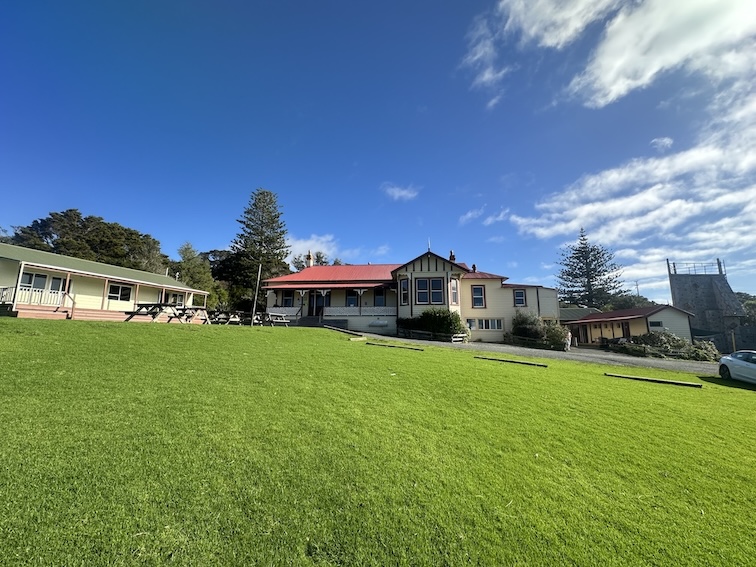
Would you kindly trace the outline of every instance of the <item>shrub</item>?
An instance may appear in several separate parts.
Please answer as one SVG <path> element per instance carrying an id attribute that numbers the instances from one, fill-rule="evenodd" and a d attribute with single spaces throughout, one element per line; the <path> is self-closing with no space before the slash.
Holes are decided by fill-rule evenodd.
<path id="1" fill-rule="evenodd" d="M 435 334 L 451 335 L 456 334 L 467 334 L 468 330 L 457 312 L 452 312 L 448 309 L 436 308 L 432 308 L 424 311 L 420 316 L 413 318 L 399 318 L 397 321 L 398 326 L 405 329 L 413 330 L 426 331 Z"/>
<path id="2" fill-rule="evenodd" d="M 610 345 L 610 350 L 634 356 L 649 356 L 658 357 L 673 356 L 682 359 L 704 361 L 717 361 L 721 355 L 714 344 L 710 341 L 698 341 L 693 344 L 684 339 L 666 331 L 664 332 L 652 332 L 632 338 L 632 343 Z"/>
<path id="3" fill-rule="evenodd" d="M 534 339 L 544 339 L 546 335 L 543 321 L 535 313 L 525 310 L 518 310 L 514 316 L 512 322 L 512 335 L 519 337 L 524 337 Z"/>
<path id="4" fill-rule="evenodd" d="M 568 330 L 566 327 L 556 324 L 544 324 L 545 337 L 545 341 L 550 348 L 558 350 L 565 350 L 566 341 L 567 341 Z"/>
<path id="5" fill-rule="evenodd" d="M 706 361 L 718 361 L 721 355 L 714 343 L 710 341 L 697 341 L 691 345 L 687 345 L 683 350 L 684 358 L 691 360 Z"/>

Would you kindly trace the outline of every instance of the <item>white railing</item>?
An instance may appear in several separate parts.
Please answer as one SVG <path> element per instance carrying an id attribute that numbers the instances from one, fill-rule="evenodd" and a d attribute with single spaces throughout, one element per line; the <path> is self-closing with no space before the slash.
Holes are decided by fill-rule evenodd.
<path id="1" fill-rule="evenodd" d="M 353 317 L 362 316 L 366 317 L 383 316 L 397 316 L 397 307 L 379 307 L 367 306 L 362 308 L 356 307 L 326 307 L 324 311 L 324 316 L 331 317 Z"/>
<path id="2" fill-rule="evenodd" d="M 0 303 L 12 303 L 13 301 L 14 292 L 15 288 L 13 287 L 0 287 Z"/>
<path id="3" fill-rule="evenodd" d="M 19 288 L 16 303 L 19 304 L 53 306 L 59 306 L 62 304 L 63 294 L 58 291 L 54 291 L 21 287 Z"/>

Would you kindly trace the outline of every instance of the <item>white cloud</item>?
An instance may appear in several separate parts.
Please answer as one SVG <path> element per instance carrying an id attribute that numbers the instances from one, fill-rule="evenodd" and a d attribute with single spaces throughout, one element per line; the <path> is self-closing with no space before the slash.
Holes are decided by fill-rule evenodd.
<path id="1" fill-rule="evenodd" d="M 661 153 L 671 148 L 674 142 L 672 138 L 666 137 L 659 138 L 655 138 L 651 140 L 650 145 L 659 152 Z"/>
<path id="2" fill-rule="evenodd" d="M 411 185 L 404 187 L 398 186 L 390 182 L 386 182 L 381 185 L 382 191 L 393 200 L 398 201 L 407 201 L 415 199 L 419 193 L 419 189 Z"/>
<path id="3" fill-rule="evenodd" d="M 510 66 L 502 66 L 498 64 L 497 33 L 492 27 L 491 23 L 486 17 L 480 16 L 475 20 L 468 33 L 468 50 L 462 62 L 462 66 L 470 69 L 474 74 L 472 88 L 488 90 L 494 93 L 486 106 L 490 109 L 496 106 L 500 100 L 502 91 L 501 86 L 506 76 L 514 69 Z"/>
<path id="4" fill-rule="evenodd" d="M 727 54 L 738 64 L 740 57 L 731 54 L 733 48 L 756 33 L 756 18 L 752 16 L 753 6 L 751 0 L 647 0 L 640 2 L 625 2 L 623 7 L 606 26 L 604 35 L 592 55 L 584 71 L 573 79 L 568 91 L 584 98 L 589 106 L 602 107 L 623 97 L 632 91 L 647 87 L 663 72 L 681 68 L 692 69 L 714 75 L 722 71 L 718 67 L 719 56 Z"/>
<path id="5" fill-rule="evenodd" d="M 337 257 L 339 248 L 338 243 L 334 236 L 330 234 L 320 235 L 313 234 L 306 238 L 298 238 L 292 235 L 287 236 L 286 243 L 290 248 L 290 253 L 286 260 L 289 263 L 294 256 L 301 255 L 306 255 L 310 250 L 313 254 L 317 251 L 322 251 L 331 261 Z"/>
<path id="6" fill-rule="evenodd" d="M 463 225 L 483 215 L 485 209 L 485 205 L 478 209 L 473 209 L 468 211 L 462 215 L 460 217 L 458 221 L 458 225 Z"/>
<path id="7" fill-rule="evenodd" d="M 506 220 L 508 217 L 509 209 L 503 209 L 497 214 L 488 216 L 483 222 L 483 226 L 489 226 L 492 224 Z"/>
<path id="8" fill-rule="evenodd" d="M 540 47 L 560 49 L 574 41 L 591 24 L 604 18 L 623 4 L 622 0 L 499 0 L 497 12 L 506 32 L 520 34 L 523 43 L 535 43 Z"/>
<path id="9" fill-rule="evenodd" d="M 594 242 L 619 249 L 617 257 L 625 266 L 625 276 L 652 290 L 666 286 L 666 260 L 698 263 L 727 255 L 730 273 L 739 278 L 756 271 L 756 262 L 751 263 L 756 239 L 756 147 L 756 26 L 752 0 L 500 0 L 496 11 L 485 16 L 488 33 L 487 61 L 498 61 L 500 50 L 518 36 L 520 50 L 565 51 L 579 40 L 580 47 L 568 52 L 571 65 L 578 61 L 580 68 L 566 90 L 595 111 L 656 83 L 675 72 L 677 92 L 670 99 L 690 105 L 692 95 L 707 102 L 692 126 L 698 129 L 687 146 L 672 152 L 673 140 L 663 136 L 650 141 L 659 156 L 631 158 L 605 170 L 588 173 L 536 203 L 534 212 L 509 215 L 521 233 L 543 239 L 575 237 L 582 226 Z M 577 59 L 586 46 L 589 54 L 581 65 Z M 496 86 L 501 92 L 506 76 Z"/>

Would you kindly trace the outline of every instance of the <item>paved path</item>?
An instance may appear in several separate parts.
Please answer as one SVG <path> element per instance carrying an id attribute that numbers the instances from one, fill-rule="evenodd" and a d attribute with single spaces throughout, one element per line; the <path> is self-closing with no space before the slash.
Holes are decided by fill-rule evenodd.
<path id="1" fill-rule="evenodd" d="M 718 363 L 671 359 L 643 358 L 592 348 L 573 348 L 567 352 L 536 349 L 493 343 L 474 342 L 470 343 L 450 343 L 374 335 L 365 335 L 377 339 L 388 339 L 415 344 L 504 354 L 513 354 L 526 357 L 558 359 L 633 367 L 654 368 L 691 373 L 700 376 L 718 376 Z"/>

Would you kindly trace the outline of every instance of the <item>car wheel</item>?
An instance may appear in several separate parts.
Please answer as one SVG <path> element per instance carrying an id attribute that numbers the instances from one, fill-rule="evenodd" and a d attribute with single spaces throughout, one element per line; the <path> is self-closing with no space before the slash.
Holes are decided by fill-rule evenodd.
<path id="1" fill-rule="evenodd" d="M 731 374 L 727 366 L 723 365 L 721 365 L 719 369 L 719 373 L 721 377 L 722 378 L 727 380 L 731 379 Z"/>

